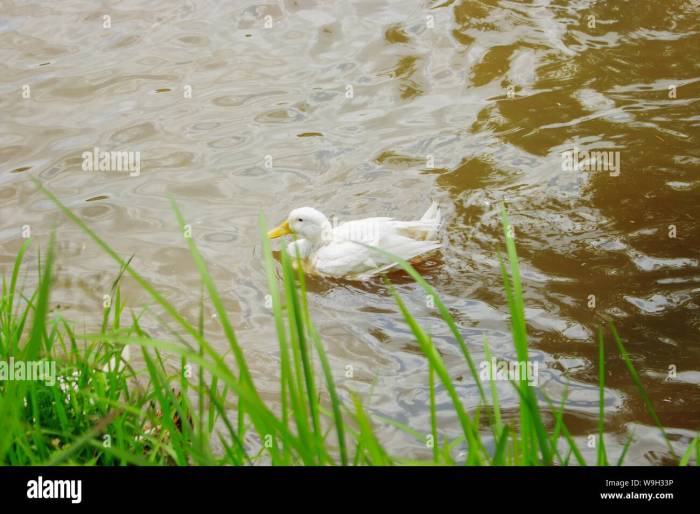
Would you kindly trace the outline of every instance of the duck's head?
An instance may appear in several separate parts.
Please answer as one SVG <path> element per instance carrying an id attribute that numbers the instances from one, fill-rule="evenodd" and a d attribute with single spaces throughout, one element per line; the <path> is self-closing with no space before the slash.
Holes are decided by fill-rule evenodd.
<path id="1" fill-rule="evenodd" d="M 316 209 L 309 207 L 301 207 L 291 211 L 286 221 L 274 229 L 267 233 L 268 238 L 273 239 L 289 234 L 294 234 L 300 238 L 306 239 L 311 242 L 317 242 L 322 240 L 330 233 L 331 225 L 325 215 Z"/>

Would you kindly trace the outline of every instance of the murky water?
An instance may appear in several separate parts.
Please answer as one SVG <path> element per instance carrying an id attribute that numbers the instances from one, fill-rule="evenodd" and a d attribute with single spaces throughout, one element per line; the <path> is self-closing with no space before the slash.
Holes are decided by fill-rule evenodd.
<path id="1" fill-rule="evenodd" d="M 296 206 L 311 205 L 341 220 L 376 215 L 415 218 L 436 198 L 446 215 L 441 256 L 421 268 L 459 321 L 477 362 L 482 360 L 484 335 L 497 356 L 514 359 L 496 252 L 502 249 L 498 201 L 507 200 L 523 267 L 533 358 L 538 362 L 540 386 L 555 398 L 569 385 L 566 421 L 583 446 L 597 427 L 596 327 L 612 318 L 623 337 L 664 424 L 681 447 L 700 426 L 700 268 L 700 103 L 700 4 L 697 0 L 633 1 L 357 1 L 292 0 L 266 3 L 215 0 L 94 2 L 67 0 L 59 2 L 0 2 L 0 267 L 7 272 L 28 228 L 35 240 L 29 263 L 55 224 L 60 247 L 54 304 L 65 316 L 90 327 L 117 272 L 116 265 L 58 213 L 27 179 L 36 176 L 124 255 L 135 254 L 134 265 L 186 315 L 196 317 L 200 285 L 167 199 L 176 198 L 220 288 L 261 389 L 273 400 L 277 392 L 276 340 L 270 312 L 266 307 L 257 218 L 261 210 L 272 224 Z M 312 280 L 311 309 L 344 393 L 358 391 L 372 411 L 427 431 L 427 364 L 383 286 Z M 631 431 L 636 438 L 626 462 L 640 464 L 667 462 L 667 451 L 608 338 L 607 445 L 615 457 Z M 409 307 L 433 335 L 468 406 L 477 405 L 477 394 L 453 340 L 419 288 L 398 276 Z M 98 150 L 139 152 L 139 171 L 84 171 L 82 153 Z M 378 422 L 378 432 L 393 453 L 409 456 L 429 455 L 424 445 Z M 460 432 L 447 396 L 439 393 L 441 432 L 453 438 Z M 508 384 L 498 383 L 509 418 L 516 418 L 516 396 Z M 149 302 L 145 295 L 126 283 L 129 302 L 137 308 Z M 225 350 L 214 318 L 206 331 Z M 613 152 L 582 161 L 587 152 Z M 566 166 L 574 156 L 580 169 Z"/>

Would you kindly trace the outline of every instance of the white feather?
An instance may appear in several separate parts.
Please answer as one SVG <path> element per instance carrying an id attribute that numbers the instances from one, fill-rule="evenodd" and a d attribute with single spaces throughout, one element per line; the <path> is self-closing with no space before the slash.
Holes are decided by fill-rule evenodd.
<path id="1" fill-rule="evenodd" d="M 387 256 L 368 247 L 375 247 L 406 260 L 411 260 L 440 248 L 440 243 L 435 239 L 440 228 L 441 214 L 437 203 L 433 202 L 421 218 L 414 221 L 400 221 L 385 217 L 375 217 L 343 223 L 332 228 L 326 217 L 315 209 L 302 208 L 292 211 L 288 221 L 294 232 L 299 236 L 309 235 L 292 243 L 287 247 L 291 255 L 295 257 L 297 250 L 305 262 L 305 269 L 326 276 L 364 279 L 391 268 L 396 264 Z"/>

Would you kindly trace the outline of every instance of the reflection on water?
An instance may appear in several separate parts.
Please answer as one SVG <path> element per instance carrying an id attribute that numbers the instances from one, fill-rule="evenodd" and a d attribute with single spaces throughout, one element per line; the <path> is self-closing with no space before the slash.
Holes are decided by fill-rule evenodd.
<path id="1" fill-rule="evenodd" d="M 673 439 L 682 444 L 700 426 L 699 253 L 700 4 L 697 0 L 563 1 L 512 2 L 503 0 L 369 1 L 284 0 L 279 2 L 125 1 L 111 7 L 71 0 L 48 4 L 5 1 L 0 26 L 0 265 L 6 272 L 21 244 L 23 227 L 43 244 L 54 225 L 61 245 L 55 299 L 65 316 L 90 324 L 118 269 L 28 183 L 29 174 L 38 178 L 125 255 L 135 254 L 134 264 L 186 315 L 196 317 L 200 284 L 167 201 L 170 195 L 178 201 L 208 262 L 266 397 L 275 399 L 277 382 L 274 327 L 267 309 L 257 223 L 261 210 L 274 223 L 296 206 L 311 205 L 341 220 L 380 214 L 412 220 L 437 198 L 447 218 L 442 256 L 421 268 L 458 320 L 477 362 L 482 360 L 484 335 L 497 356 L 514 359 L 496 254 L 501 247 L 498 201 L 508 201 L 522 263 L 530 333 L 541 386 L 554 398 L 570 389 L 565 420 L 580 440 L 596 430 L 597 380 L 595 329 L 609 318 L 615 322 Z M 339 378 L 352 365 L 353 378 L 339 379 L 341 389 L 361 392 L 371 410 L 427 431 L 427 368 L 384 285 L 314 281 L 310 284 L 312 313 Z M 639 464 L 665 462 L 666 452 L 620 360 L 609 350 L 607 401 L 608 448 L 619 454 L 629 430 L 637 437 L 626 461 Z M 432 333 L 468 406 L 477 405 L 477 394 L 450 334 L 417 286 L 397 277 L 409 307 Z M 93 150 L 140 152 L 142 172 L 83 171 L 81 154 Z M 616 175 L 595 161 L 576 169 L 563 169 L 561 155 L 576 148 L 580 152 L 620 152 L 620 173 Z M 424 456 L 429 450 L 388 426 L 377 427 L 393 453 Z M 445 393 L 440 391 L 440 426 L 449 437 L 459 432 Z M 515 395 L 508 385 L 499 384 L 507 415 L 515 418 Z M 148 299 L 132 285 L 126 289 L 132 306 L 147 304 Z M 226 349 L 213 318 L 205 329 Z"/>

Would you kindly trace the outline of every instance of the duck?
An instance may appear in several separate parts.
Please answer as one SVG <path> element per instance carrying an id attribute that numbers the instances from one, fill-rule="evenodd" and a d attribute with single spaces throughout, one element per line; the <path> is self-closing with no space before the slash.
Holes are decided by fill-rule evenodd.
<path id="1" fill-rule="evenodd" d="M 335 278 L 366 280 L 398 265 L 389 256 L 376 250 L 377 248 L 408 261 L 415 261 L 440 248 L 442 244 L 436 239 L 441 223 L 441 212 L 437 202 L 433 202 L 420 219 L 412 221 L 402 221 L 389 217 L 371 217 L 333 225 L 323 213 L 313 207 L 300 207 L 291 211 L 285 221 L 267 233 L 268 239 L 274 239 L 287 235 L 295 236 L 295 240 L 287 245 L 287 251 L 292 258 L 299 256 L 305 272 Z"/>

